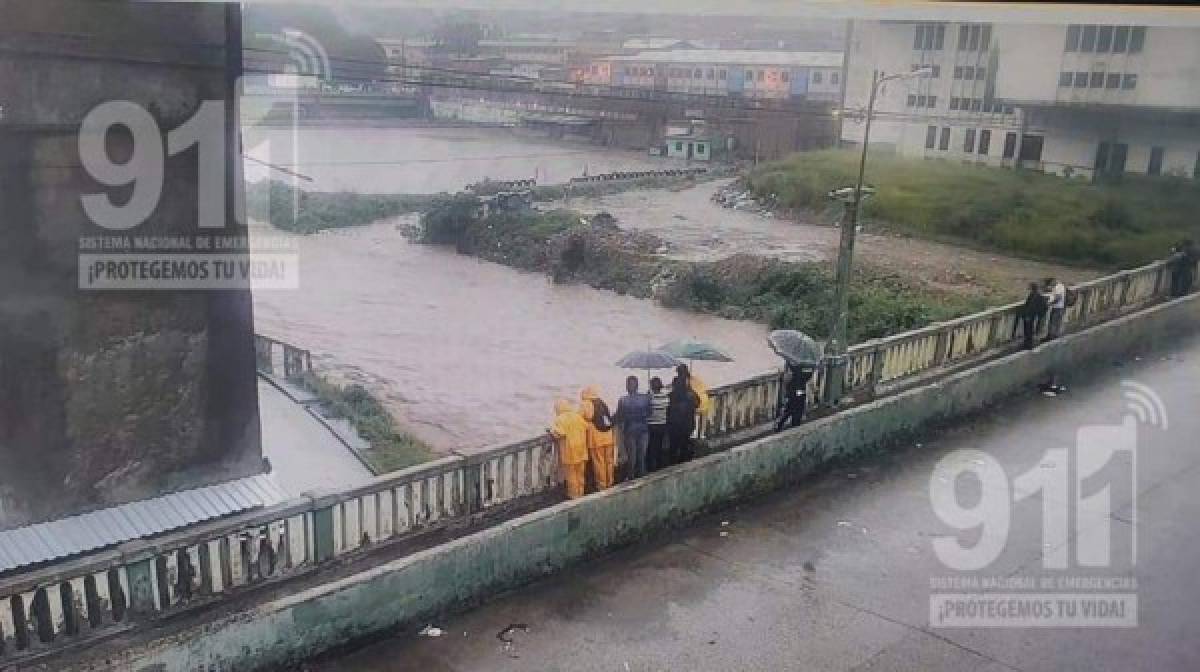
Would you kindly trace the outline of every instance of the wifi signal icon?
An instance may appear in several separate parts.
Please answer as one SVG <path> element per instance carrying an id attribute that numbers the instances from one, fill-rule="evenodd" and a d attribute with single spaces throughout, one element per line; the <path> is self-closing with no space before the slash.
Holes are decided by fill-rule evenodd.
<path id="1" fill-rule="evenodd" d="M 1123 380 L 1121 384 L 1122 396 L 1124 397 L 1127 410 L 1141 424 L 1166 430 L 1169 426 L 1168 417 L 1165 405 L 1160 396 L 1149 386 L 1130 380 Z"/>
<path id="2" fill-rule="evenodd" d="M 311 36 L 304 32 L 296 29 L 286 28 L 282 31 L 284 45 L 286 45 L 289 64 L 295 74 L 313 76 L 323 80 L 331 80 L 332 72 L 328 55 L 323 46 Z"/>

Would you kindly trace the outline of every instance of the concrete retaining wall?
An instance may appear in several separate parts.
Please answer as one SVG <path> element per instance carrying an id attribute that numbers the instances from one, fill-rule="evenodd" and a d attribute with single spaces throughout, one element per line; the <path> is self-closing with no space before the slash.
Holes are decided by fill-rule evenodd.
<path id="1" fill-rule="evenodd" d="M 469 606 L 501 590 L 521 584 L 605 550 L 642 539 L 655 530 L 680 523 L 697 514 L 793 482 L 831 460 L 884 449 L 919 432 L 974 414 L 1046 377 L 1053 370 L 1077 370 L 1111 361 L 1112 357 L 1186 333 L 1195 333 L 1200 323 L 1200 296 L 1166 304 L 1062 339 L 1031 352 L 1014 354 L 931 384 L 840 413 L 805 426 L 715 454 L 596 495 L 550 507 L 484 531 L 258 607 L 158 641 L 123 645 L 103 663 L 90 665 L 57 661 L 46 669 L 166 671 L 203 669 L 241 671 L 286 665 L 364 635 L 395 628 L 399 624 L 417 624 L 437 613 Z"/>

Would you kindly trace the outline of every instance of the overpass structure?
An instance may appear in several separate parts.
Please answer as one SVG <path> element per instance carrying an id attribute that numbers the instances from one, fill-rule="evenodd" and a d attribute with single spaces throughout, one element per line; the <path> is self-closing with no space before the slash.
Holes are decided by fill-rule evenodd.
<path id="1" fill-rule="evenodd" d="M 697 435 L 710 455 L 599 494 L 562 504 L 557 446 L 545 435 L 471 455 L 455 455 L 374 479 L 361 486 L 308 496 L 151 539 L 144 539 L 0 578 L 0 664 L 43 665 L 48 669 L 194 669 L 204 667 L 246 669 L 289 662 L 402 622 L 474 602 L 489 592 L 511 586 L 739 498 L 776 488 L 835 458 L 881 448 L 928 425 L 978 411 L 1060 366 L 1083 366 L 1097 354 L 1123 351 L 1155 335 L 1200 325 L 1200 304 L 1195 297 L 1169 300 L 1173 263 L 1159 262 L 1078 285 L 1079 301 L 1066 312 L 1064 338 L 1019 355 L 1018 303 L 856 346 L 849 351 L 842 399 L 816 412 L 828 417 L 764 440 L 776 411 L 781 375 L 766 375 L 712 390 L 713 411 L 698 423 Z M 285 360 L 293 373 L 304 368 L 305 351 L 291 347 Z M 819 375 L 814 381 L 818 400 L 825 382 Z M 483 530 L 459 539 L 466 530 Z"/>

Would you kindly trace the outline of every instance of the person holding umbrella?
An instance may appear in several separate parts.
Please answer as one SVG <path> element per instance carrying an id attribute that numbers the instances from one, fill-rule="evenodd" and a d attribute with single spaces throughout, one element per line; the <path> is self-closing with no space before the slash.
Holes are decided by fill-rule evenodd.
<path id="1" fill-rule="evenodd" d="M 628 461 L 628 478 L 638 478 L 647 474 L 647 449 L 649 441 L 649 419 L 651 411 L 651 396 L 638 391 L 639 383 L 637 376 L 628 376 L 626 380 L 627 395 L 620 397 L 614 419 L 620 431 L 620 439 L 624 453 Z"/>
<path id="2" fill-rule="evenodd" d="M 688 377 L 681 374 L 674 379 L 670 393 L 667 411 L 667 428 L 670 458 L 668 463 L 675 464 L 690 460 L 693 456 L 691 437 L 695 430 L 697 411 L 699 407 L 699 398 L 692 389 Z"/>
<path id="3" fill-rule="evenodd" d="M 591 385 L 581 390 L 581 414 L 587 425 L 587 443 L 588 453 L 597 490 L 608 489 L 614 485 L 615 455 L 614 423 L 606 403 L 600 398 L 599 386 Z"/>
<path id="4" fill-rule="evenodd" d="M 814 374 L 814 370 L 791 364 L 787 364 L 788 378 L 782 390 L 784 397 L 781 404 L 782 410 L 776 425 L 776 432 L 782 431 L 789 423 L 792 428 L 801 424 L 806 409 L 807 391 L 808 384 Z"/>
<path id="5" fill-rule="evenodd" d="M 572 500 L 585 494 L 586 470 L 588 459 L 587 434 L 588 426 L 573 404 L 565 399 L 559 399 L 555 405 L 556 417 L 552 427 L 548 431 L 559 443 L 560 460 L 566 484 L 567 497 Z"/>

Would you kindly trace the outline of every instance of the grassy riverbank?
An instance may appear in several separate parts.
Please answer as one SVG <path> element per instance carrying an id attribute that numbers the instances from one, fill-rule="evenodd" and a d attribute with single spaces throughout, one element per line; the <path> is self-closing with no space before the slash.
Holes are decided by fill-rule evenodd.
<path id="1" fill-rule="evenodd" d="M 764 323 L 774 328 L 795 328 L 823 338 L 829 322 L 832 276 L 828 263 L 792 263 L 750 255 L 740 255 L 716 262 L 692 262 L 669 259 L 657 253 L 664 242 L 651 234 L 623 229 L 609 218 L 563 210 L 502 212 L 479 218 L 476 200 L 466 195 L 440 200 L 423 218 L 418 240 L 427 243 L 453 246 L 460 252 L 525 270 L 543 272 L 559 282 L 575 282 L 645 298 L 656 298 L 669 307 Z M 908 330 L 984 308 L 988 301 L 918 288 L 892 275 L 862 270 L 856 276 L 850 299 L 851 339 L 859 341 Z"/>
<path id="2" fill-rule="evenodd" d="M 345 419 L 368 444 L 368 449 L 360 456 L 371 465 L 372 470 L 379 474 L 394 471 L 429 461 L 435 457 L 429 447 L 413 436 L 397 429 L 391 416 L 381 402 L 362 386 L 355 384 L 341 387 L 311 373 L 304 377 L 303 382 L 321 401 L 334 416 Z"/>
<path id="3" fill-rule="evenodd" d="M 1094 184 L 1081 179 L 1067 179 L 1033 172 L 969 165 L 954 161 L 921 160 L 877 153 L 870 156 L 865 180 L 879 191 L 866 202 L 864 215 L 888 230 L 919 237 L 960 242 L 1024 256 L 1101 267 L 1133 267 L 1160 257 L 1184 235 L 1200 236 L 1200 184 L 1186 178 L 1127 175 L 1120 180 Z M 854 183 L 859 155 L 855 152 L 831 150 L 799 154 L 760 166 L 746 180 L 754 195 L 784 210 L 826 211 L 830 206 L 828 190 Z"/>

